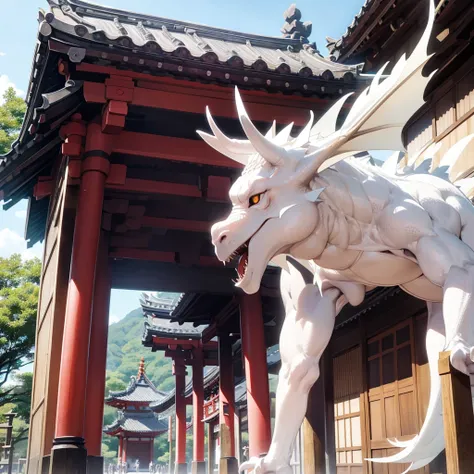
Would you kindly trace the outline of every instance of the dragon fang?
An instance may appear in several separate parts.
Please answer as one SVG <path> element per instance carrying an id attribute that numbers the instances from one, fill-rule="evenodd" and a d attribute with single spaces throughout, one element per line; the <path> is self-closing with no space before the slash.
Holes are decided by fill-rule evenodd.
<path id="1" fill-rule="evenodd" d="M 226 156 L 245 165 L 242 174 L 230 190 L 232 209 L 228 217 L 212 227 L 212 238 L 217 256 L 223 262 L 240 256 L 237 286 L 249 294 L 258 291 L 263 273 L 271 260 L 282 266 L 281 290 L 286 312 L 280 343 L 282 366 L 279 379 L 276 420 L 271 448 L 264 458 L 251 460 L 240 467 L 258 473 L 291 474 L 289 463 L 291 447 L 305 414 L 309 390 L 319 376 L 319 360 L 331 336 L 336 315 L 345 304 L 359 305 L 367 291 L 377 286 L 399 286 L 405 291 L 426 301 L 429 313 L 427 347 L 431 378 L 430 401 L 425 421 L 418 436 L 407 442 L 391 441 L 394 446 L 403 448 L 397 455 L 371 461 L 409 463 L 408 472 L 426 465 L 443 450 L 444 441 L 437 359 L 440 351 L 450 350 L 452 365 L 466 373 L 474 344 L 472 288 L 474 284 L 474 207 L 461 191 L 465 185 L 472 188 L 473 182 L 464 180 L 457 185 L 444 179 L 474 136 L 463 139 L 447 153 L 439 168 L 420 166 L 418 170 L 431 168 L 431 174 L 412 170 L 420 155 L 409 157 L 409 167 L 400 174 L 396 170 L 398 153 L 380 168 L 353 156 L 364 151 L 378 149 L 404 151 L 400 133 L 405 123 L 423 104 L 423 93 L 430 78 L 421 75 L 428 58 L 427 47 L 435 17 L 432 3 L 428 25 L 410 58 L 402 56 L 386 79 L 381 80 L 384 67 L 375 76 L 370 86 L 357 98 L 342 126 L 336 130 L 336 120 L 348 96 L 342 98 L 314 125 L 312 114 L 308 123 L 297 137 L 291 137 L 291 125 L 276 134 L 274 125 L 264 136 L 253 125 L 236 90 L 238 116 L 248 140 L 229 139 L 220 131 L 207 109 L 207 116 L 213 135 L 198 132 L 208 144 Z M 314 284 L 306 286 L 297 270 L 285 261 L 285 254 L 296 258 L 314 274 Z M 424 154 L 433 156 L 436 150 L 431 149 Z"/>

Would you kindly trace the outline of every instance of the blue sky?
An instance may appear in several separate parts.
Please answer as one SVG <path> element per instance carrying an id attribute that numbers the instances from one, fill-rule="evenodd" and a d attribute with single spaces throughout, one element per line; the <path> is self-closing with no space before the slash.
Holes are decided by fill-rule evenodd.
<path id="1" fill-rule="evenodd" d="M 235 0 L 231 2 L 227 0 L 175 0 L 171 1 L 155 0 L 104 0 L 103 4 L 118 8 L 246 32 L 275 36 L 280 36 L 280 29 L 284 22 L 283 13 L 293 0 Z M 28 84 L 32 55 L 36 40 L 38 8 L 49 9 L 46 0 L 19 0 L 5 3 L 0 16 L 0 97 L 8 86 L 12 85 L 21 93 L 26 90 Z M 296 5 L 302 10 L 303 21 L 313 21 L 313 32 L 310 39 L 315 42 L 322 54 L 326 55 L 325 36 L 337 38 L 343 34 L 355 15 L 359 11 L 364 0 L 299 0 Z M 0 257 L 5 257 L 15 252 L 21 253 L 25 258 L 42 255 L 42 246 L 38 244 L 28 251 L 23 239 L 27 202 L 22 202 L 7 212 L 0 209 Z M 130 311 L 138 306 L 139 291 L 114 291 L 112 293 L 110 317 L 111 322 L 118 321 Z"/>

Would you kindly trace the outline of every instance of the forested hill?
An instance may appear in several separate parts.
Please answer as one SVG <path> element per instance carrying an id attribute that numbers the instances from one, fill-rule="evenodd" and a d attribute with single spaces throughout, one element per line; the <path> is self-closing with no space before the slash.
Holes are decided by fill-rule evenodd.
<path id="1" fill-rule="evenodd" d="M 168 391 L 174 388 L 174 382 L 171 370 L 171 360 L 164 358 L 163 352 L 151 352 L 151 348 L 145 348 L 141 342 L 144 320 L 141 308 L 137 308 L 129 313 L 119 322 L 111 324 L 109 328 L 109 334 L 107 356 L 107 390 L 121 390 L 127 386 L 131 376 L 136 376 L 141 356 L 145 357 L 145 367 L 147 375 L 160 390 Z"/>

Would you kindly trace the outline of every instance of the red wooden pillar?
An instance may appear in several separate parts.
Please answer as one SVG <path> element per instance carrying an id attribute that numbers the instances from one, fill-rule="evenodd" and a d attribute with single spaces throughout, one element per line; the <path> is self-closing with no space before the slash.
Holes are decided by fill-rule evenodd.
<path id="1" fill-rule="evenodd" d="M 87 453 L 84 447 L 84 422 L 90 335 L 95 272 L 100 235 L 105 182 L 110 166 L 107 157 L 110 150 L 98 124 L 92 123 L 87 126 L 86 145 L 86 158 L 82 161 L 80 186 L 74 234 L 70 276 L 66 307 L 63 345 L 59 379 L 57 414 L 50 469 L 51 474 L 85 474 Z"/>
<path id="2" fill-rule="evenodd" d="M 119 437 L 118 457 L 118 459 L 119 464 L 122 460 L 123 446 L 123 437 Z"/>
<path id="3" fill-rule="evenodd" d="M 102 435 L 104 404 L 106 376 L 106 367 L 109 309 L 111 287 L 108 258 L 108 246 L 107 237 L 104 232 L 101 237 L 96 269 L 91 331 L 90 340 L 86 403 L 85 432 L 85 439 L 88 456 L 87 467 L 88 474 L 103 474 L 103 459 L 101 455 Z"/>
<path id="4" fill-rule="evenodd" d="M 126 463 L 127 461 L 127 455 L 128 439 L 126 438 L 124 438 L 122 452 L 122 463 Z"/>
<path id="5" fill-rule="evenodd" d="M 149 463 L 152 462 L 154 463 L 154 438 L 151 438 L 150 441 L 149 461 Z M 144 466 L 147 467 L 149 466 Z"/>
<path id="6" fill-rule="evenodd" d="M 176 448 L 175 474 L 187 474 L 186 451 L 186 402 L 184 394 L 185 386 L 185 379 L 186 371 L 184 363 L 181 359 L 175 358 L 173 361 L 173 372 L 175 376 L 175 398 L 176 420 L 176 439 L 175 444 Z"/>
<path id="7" fill-rule="evenodd" d="M 172 474 L 174 471 L 174 459 L 173 454 L 174 456 L 173 449 L 173 417 L 170 415 L 168 418 L 169 429 L 168 433 L 169 447 L 169 468 L 168 470 L 169 474 Z"/>
<path id="8" fill-rule="evenodd" d="M 204 421 L 203 423 L 204 413 L 203 409 L 204 401 L 203 372 L 203 351 L 202 347 L 194 348 L 193 355 L 193 366 L 192 370 L 193 382 L 193 451 L 192 474 L 205 474 L 205 470 L 204 449 L 205 445 L 204 432 Z"/>
<path id="9" fill-rule="evenodd" d="M 247 390 L 249 457 L 257 457 L 268 452 L 271 440 L 270 400 L 267 363 L 261 300 L 259 293 L 251 295 L 242 295 L 240 302 L 242 349 L 243 353 Z"/>
<path id="10" fill-rule="evenodd" d="M 219 470 L 220 474 L 234 473 L 238 473 L 238 465 L 235 456 L 235 433 L 234 429 L 235 401 L 235 392 L 233 368 L 231 340 L 227 334 L 219 334 L 219 366 L 220 370 L 219 377 L 219 400 L 220 450 Z"/>

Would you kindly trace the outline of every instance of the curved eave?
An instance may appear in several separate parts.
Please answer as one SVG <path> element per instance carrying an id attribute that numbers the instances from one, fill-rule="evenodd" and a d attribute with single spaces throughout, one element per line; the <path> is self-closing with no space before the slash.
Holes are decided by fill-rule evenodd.
<path id="1" fill-rule="evenodd" d="M 359 67 L 336 64 L 322 57 L 308 45 L 298 40 L 268 37 L 233 32 L 155 17 L 137 16 L 124 12 L 120 14 L 104 7 L 91 7 L 83 8 L 76 2 L 70 2 L 69 6 L 60 7 L 52 2 L 51 11 L 45 17 L 52 30 L 51 37 L 62 43 L 55 46 L 62 47 L 61 53 L 69 54 L 72 62 L 80 62 L 86 59 L 120 63 L 121 67 L 147 69 L 152 74 L 171 74 L 183 77 L 190 77 L 207 82 L 222 82 L 226 84 L 238 84 L 250 88 L 258 86 L 290 92 L 298 90 L 308 93 L 331 93 L 323 87 L 332 83 L 338 87 L 331 92 L 338 94 L 339 89 L 355 88 L 356 79 L 359 75 Z"/>
<path id="2" fill-rule="evenodd" d="M 57 155 L 61 141 L 59 134 L 60 127 L 65 122 L 79 109 L 83 102 L 82 89 L 82 81 L 68 81 L 63 85 L 48 93 L 42 93 L 39 89 L 35 92 L 40 96 L 35 99 L 31 99 L 22 126 L 18 140 L 14 143 L 10 152 L 0 158 L 0 189 L 5 200 L 4 209 L 8 209 L 18 202 L 31 194 L 34 183 L 34 178 L 46 167 L 50 165 L 51 158 Z M 50 84 L 49 87 L 55 86 Z"/>

